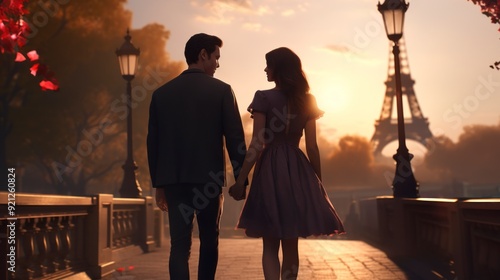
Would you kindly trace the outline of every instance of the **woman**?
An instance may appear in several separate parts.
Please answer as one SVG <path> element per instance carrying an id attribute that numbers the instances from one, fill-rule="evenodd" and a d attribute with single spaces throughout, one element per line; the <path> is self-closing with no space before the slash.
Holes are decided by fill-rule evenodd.
<path id="1" fill-rule="evenodd" d="M 310 87 L 302 70 L 300 58 L 290 49 L 281 47 L 266 54 L 266 72 L 268 81 L 276 83 L 273 89 L 256 92 L 253 100 L 248 109 L 254 119 L 253 136 L 243 165 L 235 184 L 228 191 L 237 200 L 244 199 L 246 194 L 244 183 L 252 167 L 256 164 L 250 190 L 237 227 L 244 229 L 248 237 L 263 237 L 263 255 L 262 260 L 265 279 L 292 279 L 296 279 L 299 265 L 298 250 L 298 237 L 325 235 L 344 233 L 343 225 L 329 199 L 321 182 L 321 168 L 319 151 L 316 139 L 316 119 L 322 116 L 323 112 L 318 108 L 314 97 L 308 93 Z M 298 147 L 304 130 L 308 159 Z M 284 259 L 280 269 L 278 254 L 281 245 Z"/>

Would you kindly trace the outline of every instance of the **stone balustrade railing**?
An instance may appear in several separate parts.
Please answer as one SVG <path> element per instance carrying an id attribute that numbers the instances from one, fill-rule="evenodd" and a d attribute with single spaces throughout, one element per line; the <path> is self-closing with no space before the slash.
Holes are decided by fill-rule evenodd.
<path id="1" fill-rule="evenodd" d="M 378 197 L 374 199 L 368 199 L 360 202 L 360 222 L 361 232 L 370 233 L 389 255 L 396 257 L 406 257 L 424 260 L 434 267 L 439 267 L 450 272 L 454 279 L 497 279 L 500 272 L 500 199 L 435 199 L 431 198 L 409 199 L 395 199 L 391 197 Z"/>
<path id="2" fill-rule="evenodd" d="M 83 197 L 25 194 L 16 194 L 14 199 L 5 192 L 0 192 L 0 237 L 2 269 L 0 279 L 61 279 L 84 271 L 93 279 L 98 279 L 113 272 L 113 264 L 126 250 L 148 252 L 161 245 L 163 220 L 161 211 L 155 210 L 151 197 L 132 199 L 116 198 L 108 194 Z M 494 279 L 500 272 L 500 199 L 395 199 L 391 197 L 379 197 L 360 201 L 358 231 L 368 235 L 384 248 L 389 255 L 399 257 L 419 258 L 447 266 L 457 279 Z"/>
<path id="3" fill-rule="evenodd" d="M 98 279 L 113 272 L 115 252 L 139 247 L 142 252 L 148 252 L 161 245 L 162 219 L 160 210 L 154 209 L 152 197 L 138 198 L 134 199 L 116 198 L 108 194 L 101 194 L 85 197 L 27 194 L 16 194 L 12 198 L 12 193 L 0 192 L 0 244 L 2 253 L 0 259 L 2 269 L 0 279 L 62 279 L 68 276 L 84 272 L 93 279 Z"/>

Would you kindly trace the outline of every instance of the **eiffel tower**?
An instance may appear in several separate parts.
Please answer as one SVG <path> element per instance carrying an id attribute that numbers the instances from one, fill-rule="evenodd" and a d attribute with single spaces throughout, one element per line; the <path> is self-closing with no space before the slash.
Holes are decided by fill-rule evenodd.
<path id="1" fill-rule="evenodd" d="M 404 38 L 399 41 L 400 55 L 402 95 L 404 103 L 406 97 L 410 110 L 410 116 L 405 111 L 405 125 L 406 139 L 410 139 L 418 142 L 427 147 L 427 140 L 431 139 L 433 136 L 429 128 L 429 124 L 428 119 L 424 117 L 416 97 L 413 87 L 415 82 L 411 77 L 409 65 Z M 375 123 L 375 131 L 372 137 L 371 142 L 373 146 L 373 151 L 375 156 L 381 156 L 382 149 L 391 142 L 398 140 L 397 118 L 393 116 L 393 110 L 396 110 L 395 102 L 396 98 L 394 59 L 392 52 L 392 43 L 391 41 L 389 56 L 388 78 L 385 83 L 386 87 L 386 91 L 381 112 L 380 117 Z"/>

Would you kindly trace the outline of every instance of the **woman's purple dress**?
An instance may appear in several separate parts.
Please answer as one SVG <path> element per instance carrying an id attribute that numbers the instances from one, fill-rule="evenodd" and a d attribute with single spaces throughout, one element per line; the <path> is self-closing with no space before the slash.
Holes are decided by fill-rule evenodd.
<path id="1" fill-rule="evenodd" d="M 260 112 L 266 114 L 266 130 L 259 135 L 265 139 L 265 147 L 257 161 L 247 199 L 243 208 L 237 227 L 245 230 L 247 236 L 256 237 L 291 238 L 335 234 L 344 232 L 343 225 L 327 195 L 325 190 L 308 159 L 298 146 L 307 121 L 321 117 L 323 113 L 317 106 L 313 96 L 308 94 L 305 101 L 306 107 L 305 113 L 292 115 L 287 118 L 287 100 L 284 94 L 278 90 L 266 90 L 256 92 L 253 100 L 248 109 L 251 113 Z"/>

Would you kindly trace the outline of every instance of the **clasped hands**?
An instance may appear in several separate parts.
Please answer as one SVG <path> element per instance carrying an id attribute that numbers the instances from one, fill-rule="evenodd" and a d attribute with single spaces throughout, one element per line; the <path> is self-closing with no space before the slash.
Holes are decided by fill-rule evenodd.
<path id="1" fill-rule="evenodd" d="M 245 185 L 236 183 L 230 187 L 228 192 L 231 197 L 238 201 L 246 198 L 246 187 Z"/>
<path id="2" fill-rule="evenodd" d="M 231 197 L 238 201 L 246 198 L 246 186 L 239 184 L 236 183 L 229 188 L 229 193 Z M 163 211 L 167 212 L 168 210 L 168 206 L 166 200 L 165 194 L 163 188 L 156 188 L 156 205 Z"/>
<path id="3" fill-rule="evenodd" d="M 168 212 L 168 206 L 167 204 L 165 195 L 164 190 L 163 188 L 156 188 L 156 196 L 155 194 L 156 201 L 156 205 L 163 211 Z"/>

